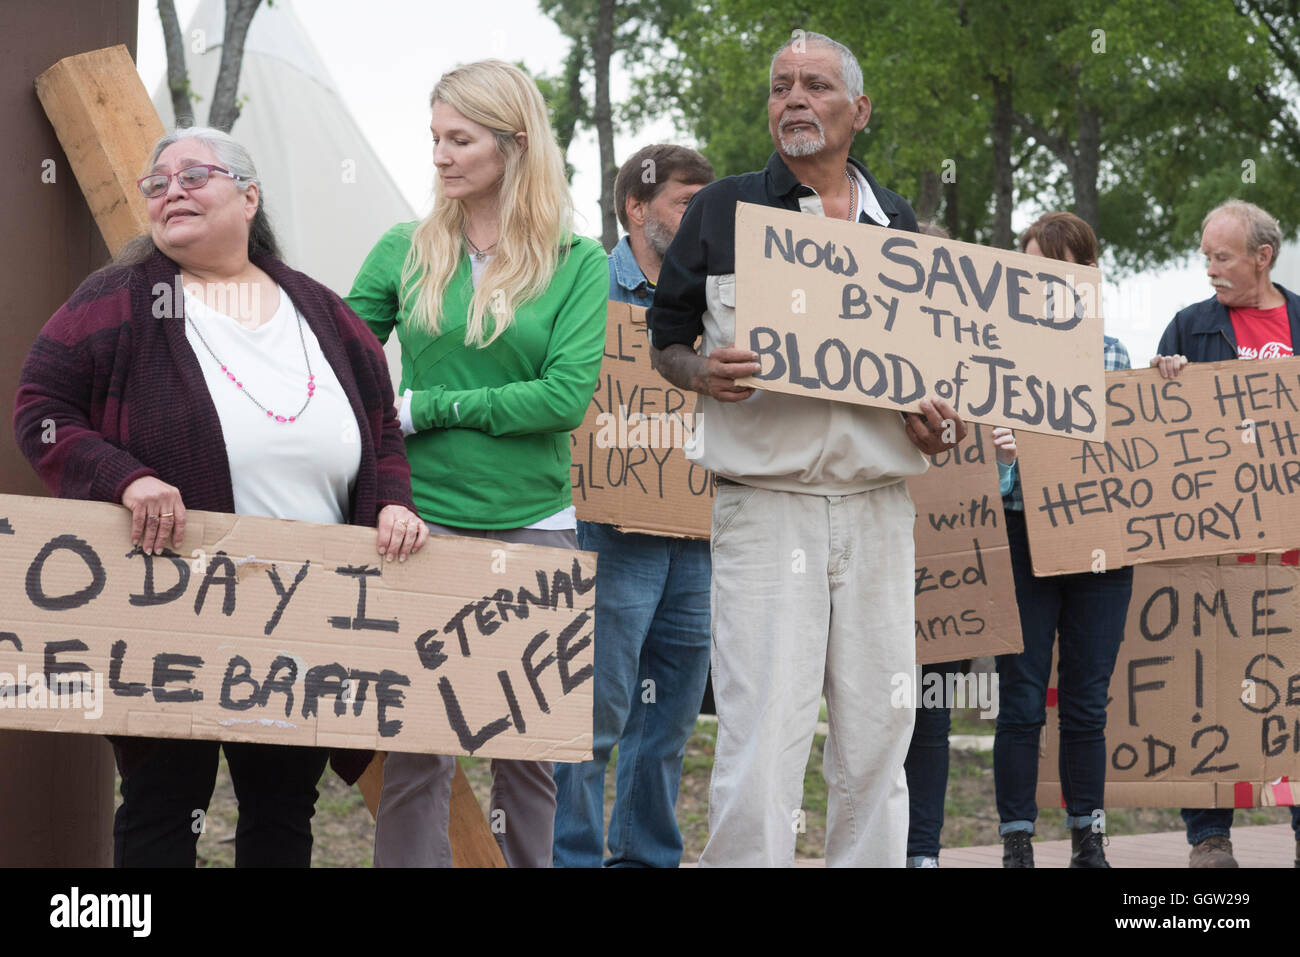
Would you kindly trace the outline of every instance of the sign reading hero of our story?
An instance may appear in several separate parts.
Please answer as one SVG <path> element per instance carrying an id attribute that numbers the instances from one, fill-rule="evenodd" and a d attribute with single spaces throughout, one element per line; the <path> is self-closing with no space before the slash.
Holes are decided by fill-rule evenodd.
<path id="1" fill-rule="evenodd" d="M 1103 331 L 1099 269 L 965 243 L 741 202 L 736 211 L 736 346 L 759 353 L 762 371 L 741 384 L 777 391 L 889 408 L 916 410 L 922 398 L 945 399 L 965 420 L 1078 438 L 1102 439 Z"/>
<path id="2" fill-rule="evenodd" d="M 591 757 L 595 556 L 584 552 L 448 536 L 431 536 L 424 548 L 404 563 L 377 560 L 374 529 L 190 511 L 182 554 L 145 555 L 129 543 L 130 513 L 119 506 L 0 494 L 0 727 L 454 754 L 575 762 Z"/>
<path id="3" fill-rule="evenodd" d="M 1164 380 L 1154 368 L 1107 373 L 1104 412 L 1109 424 L 1105 442 L 1068 442 L 1050 436 L 1026 436 L 1020 444 L 1022 490 L 1035 574 L 1048 575 L 1133 564 L 1255 550 L 1288 549 L 1300 544 L 1300 513 L 1293 502 L 1300 489 L 1300 361 L 1282 359 L 1191 364 L 1176 379 Z"/>

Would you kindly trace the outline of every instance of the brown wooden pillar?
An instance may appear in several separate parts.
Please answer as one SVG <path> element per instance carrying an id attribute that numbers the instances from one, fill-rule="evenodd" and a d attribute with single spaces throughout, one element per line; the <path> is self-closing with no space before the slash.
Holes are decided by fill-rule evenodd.
<path id="1" fill-rule="evenodd" d="M 0 492 L 23 494 L 47 494 L 15 445 L 11 426 L 14 395 L 21 366 L 41 326 L 91 271 L 106 262 L 108 254 L 78 185 L 35 93 L 33 79 L 63 57 L 123 43 L 135 55 L 138 0 L 6 0 L 0 4 L 0 159 L 0 209 L 4 220 L 0 235 L 0 483 Z M 109 866 L 112 861 L 111 821 L 114 803 L 114 765 L 106 739 L 92 735 L 0 731 L 0 866 Z"/>

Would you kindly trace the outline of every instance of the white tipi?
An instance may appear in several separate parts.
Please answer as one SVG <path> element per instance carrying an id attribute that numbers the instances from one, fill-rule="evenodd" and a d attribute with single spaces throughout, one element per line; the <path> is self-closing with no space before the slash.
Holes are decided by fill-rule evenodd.
<path id="1" fill-rule="evenodd" d="M 276 0 L 273 6 L 263 4 L 253 18 L 247 36 L 238 91 L 244 105 L 231 133 L 250 150 L 262 179 L 266 208 L 288 263 L 343 295 L 347 293 L 364 258 L 388 226 L 417 217 L 345 106 L 328 71 L 287 0 Z M 184 33 L 190 85 L 205 98 L 195 103 L 196 123 L 205 123 L 220 62 L 224 20 L 223 0 L 202 0 Z M 174 114 L 165 76 L 152 97 L 165 128 L 174 127 Z M 386 349 L 396 385 L 398 365 L 396 336 L 392 336 Z M 203 43 L 193 43 L 197 30 Z"/>

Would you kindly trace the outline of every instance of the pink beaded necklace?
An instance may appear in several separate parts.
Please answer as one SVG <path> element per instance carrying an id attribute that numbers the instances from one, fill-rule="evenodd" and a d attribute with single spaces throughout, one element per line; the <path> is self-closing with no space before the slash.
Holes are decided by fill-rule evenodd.
<path id="1" fill-rule="evenodd" d="M 241 392 L 270 418 L 279 423 L 293 423 L 302 415 L 313 396 L 316 387 L 314 381 L 315 377 L 310 368 L 310 360 L 306 346 L 302 315 L 298 312 L 298 325 L 303 352 L 308 374 L 307 379 L 307 397 L 301 408 L 294 414 L 288 416 L 277 414 L 262 404 L 244 387 L 242 382 L 216 355 L 197 326 L 187 313 L 186 320 L 194 330 L 200 341 L 226 376 Z"/>

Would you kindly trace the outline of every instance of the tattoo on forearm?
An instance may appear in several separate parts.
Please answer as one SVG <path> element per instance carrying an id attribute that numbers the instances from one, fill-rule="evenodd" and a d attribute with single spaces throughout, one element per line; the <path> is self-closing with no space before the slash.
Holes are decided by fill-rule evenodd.
<path id="1" fill-rule="evenodd" d="M 706 360 L 690 347 L 680 343 L 674 343 L 662 350 L 655 349 L 652 345 L 650 354 L 652 366 L 670 383 L 685 390 L 700 391 L 702 367 Z"/>

